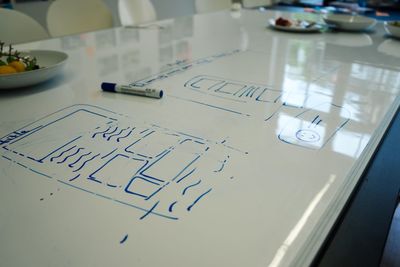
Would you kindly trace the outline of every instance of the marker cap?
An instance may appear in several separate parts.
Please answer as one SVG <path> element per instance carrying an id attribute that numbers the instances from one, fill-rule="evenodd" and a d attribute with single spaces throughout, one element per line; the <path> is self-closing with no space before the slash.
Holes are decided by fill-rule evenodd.
<path id="1" fill-rule="evenodd" d="M 114 83 L 103 82 L 101 85 L 101 89 L 105 91 L 114 92 L 115 92 L 116 84 Z"/>

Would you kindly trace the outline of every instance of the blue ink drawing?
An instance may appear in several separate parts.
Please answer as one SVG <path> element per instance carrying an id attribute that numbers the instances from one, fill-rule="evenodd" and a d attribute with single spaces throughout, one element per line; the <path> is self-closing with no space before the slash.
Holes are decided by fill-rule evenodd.
<path id="1" fill-rule="evenodd" d="M 200 75 L 192 78 L 184 83 L 184 87 L 190 89 L 190 91 L 209 96 L 206 101 L 201 101 L 195 98 L 185 98 L 181 96 L 174 96 L 172 97 L 210 107 L 216 109 L 247 117 L 254 116 L 262 116 L 266 120 L 270 118 L 275 114 L 277 109 L 279 110 L 284 93 L 280 90 L 275 89 L 268 85 L 249 83 L 231 80 L 220 77 L 205 75 Z M 258 111 L 254 110 L 254 107 L 257 107 Z M 246 108 L 250 106 L 252 108 Z"/>
<path id="2" fill-rule="evenodd" d="M 133 83 L 130 85 L 142 87 L 147 86 L 152 83 L 161 80 L 166 79 L 170 77 L 184 72 L 196 66 L 207 64 L 211 63 L 218 59 L 231 56 L 244 51 L 245 50 L 235 49 L 235 50 L 209 56 L 209 57 L 198 59 L 192 62 L 181 64 L 175 64 L 171 67 L 164 71 Z"/>
<path id="3" fill-rule="evenodd" d="M 122 244 L 126 242 L 128 238 L 128 234 L 126 234 L 120 242 L 120 244 Z"/>
<path id="4" fill-rule="evenodd" d="M 311 149 L 321 149 L 334 135 L 338 131 L 344 127 L 349 122 L 351 114 L 348 110 L 340 106 L 328 103 L 324 103 L 302 112 L 289 120 L 280 132 L 278 136 L 278 139 L 286 143 Z M 319 110 L 329 110 L 329 113 L 322 112 Z"/>
<path id="5" fill-rule="evenodd" d="M 230 166 L 228 159 L 233 155 L 238 157 L 245 155 L 226 141 L 222 142 L 209 140 L 181 131 L 172 130 L 165 127 L 140 123 L 129 117 L 98 107 L 87 105 L 75 105 L 51 114 L 0 139 L 2 159 L 12 162 L 18 167 L 24 168 L 37 175 L 50 179 L 74 190 L 78 190 L 89 197 L 99 197 L 108 201 L 134 209 L 138 212 L 137 218 L 142 220 L 154 217 L 170 220 L 177 220 L 189 214 L 193 207 L 199 205 L 211 190 L 217 192 L 215 181 L 224 177 L 227 182 L 230 176 L 226 173 Z M 121 240 L 121 244 L 126 241 L 127 236 Z M 219 166 L 216 172 L 215 166 Z"/>

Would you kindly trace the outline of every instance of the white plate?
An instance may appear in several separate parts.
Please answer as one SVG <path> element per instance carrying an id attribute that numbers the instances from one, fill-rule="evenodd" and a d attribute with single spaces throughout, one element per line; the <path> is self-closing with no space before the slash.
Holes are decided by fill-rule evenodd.
<path id="1" fill-rule="evenodd" d="M 37 63 L 40 67 L 40 69 L 10 74 L 0 74 L 0 89 L 8 89 L 19 88 L 34 85 L 52 78 L 60 72 L 64 66 L 68 57 L 68 55 L 62 52 L 57 51 L 45 50 L 32 50 L 28 51 L 21 51 L 21 55 L 25 56 L 28 55 L 32 57 L 36 57 Z"/>
<path id="2" fill-rule="evenodd" d="M 400 26 L 396 26 L 394 23 L 396 22 L 394 21 L 385 21 L 384 24 L 385 30 L 391 35 L 397 38 L 400 38 Z M 398 21 L 397 22 L 398 24 Z"/>
<path id="3" fill-rule="evenodd" d="M 299 32 L 303 33 L 308 32 L 320 32 L 321 28 L 322 29 L 321 25 L 317 24 L 315 24 L 309 27 L 299 26 L 295 25 L 289 26 L 284 26 L 276 25 L 274 19 L 270 19 L 272 20 L 269 20 L 269 24 L 272 28 L 283 31 L 294 32 Z"/>
<path id="4" fill-rule="evenodd" d="M 373 28 L 377 22 L 377 20 L 372 18 L 367 17 L 358 15 L 333 14 L 328 14 L 323 17 L 323 18 L 325 22 L 329 25 L 332 25 L 334 28 L 349 31 L 364 31 Z"/>

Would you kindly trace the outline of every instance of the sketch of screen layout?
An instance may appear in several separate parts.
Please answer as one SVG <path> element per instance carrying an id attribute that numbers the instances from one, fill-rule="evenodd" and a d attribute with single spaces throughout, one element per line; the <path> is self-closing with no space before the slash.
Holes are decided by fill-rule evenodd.
<path id="1" fill-rule="evenodd" d="M 235 150 L 227 146 L 225 142 L 215 142 L 153 125 L 136 124 L 132 119 L 95 106 L 83 105 L 75 105 L 53 113 L 0 139 L 2 150 L 2 159 L 11 161 L 28 170 L 73 188 L 141 210 L 139 218 L 143 219 L 150 215 L 156 215 L 169 219 L 176 220 L 191 211 L 206 198 L 217 184 L 223 182 L 226 176 L 231 154 Z"/>
<path id="2" fill-rule="evenodd" d="M 197 92 L 215 97 L 217 100 L 216 104 L 208 103 L 213 105 L 214 107 L 249 116 L 253 116 L 258 114 L 258 112 L 254 111 L 255 104 L 257 104 L 263 114 L 264 119 L 271 117 L 276 110 L 272 109 L 282 97 L 284 93 L 280 90 L 276 90 L 269 87 L 270 86 L 242 82 L 225 79 L 225 78 L 206 75 L 200 75 L 194 77 L 186 82 L 183 87 L 191 89 Z M 271 104 L 270 113 L 266 114 L 265 105 L 269 104 Z M 228 101 L 223 102 L 224 99 Z"/>
<path id="3" fill-rule="evenodd" d="M 336 132 L 343 128 L 349 121 L 351 115 L 349 111 L 343 107 L 329 103 L 324 103 L 304 111 L 290 119 L 288 121 L 279 133 L 278 138 L 283 142 L 303 147 L 314 149 L 320 149 L 334 136 Z"/>

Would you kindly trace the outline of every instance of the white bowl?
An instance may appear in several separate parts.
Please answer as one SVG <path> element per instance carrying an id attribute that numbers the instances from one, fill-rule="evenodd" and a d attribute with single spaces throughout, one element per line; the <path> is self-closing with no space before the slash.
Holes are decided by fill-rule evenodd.
<path id="1" fill-rule="evenodd" d="M 59 73 L 64 66 L 69 55 L 59 51 L 43 50 L 31 50 L 29 51 L 22 51 L 21 55 L 25 56 L 27 55 L 37 58 L 37 63 L 40 67 L 40 69 L 16 73 L 8 74 L 4 74 L 0 75 L 0 89 L 9 89 L 25 87 L 37 84 L 52 78 Z"/>
<path id="2" fill-rule="evenodd" d="M 385 21 L 384 24 L 385 30 L 391 35 L 397 38 L 400 38 L 400 25 L 400 21 Z M 397 26 L 398 24 L 399 26 Z"/>
<path id="3" fill-rule="evenodd" d="M 377 20 L 372 18 L 364 17 L 366 16 L 355 15 L 333 14 L 328 14 L 323 17 L 323 18 L 325 22 L 329 25 L 333 25 L 336 28 L 349 31 L 362 31 L 370 29 L 374 27 L 377 22 Z"/>

